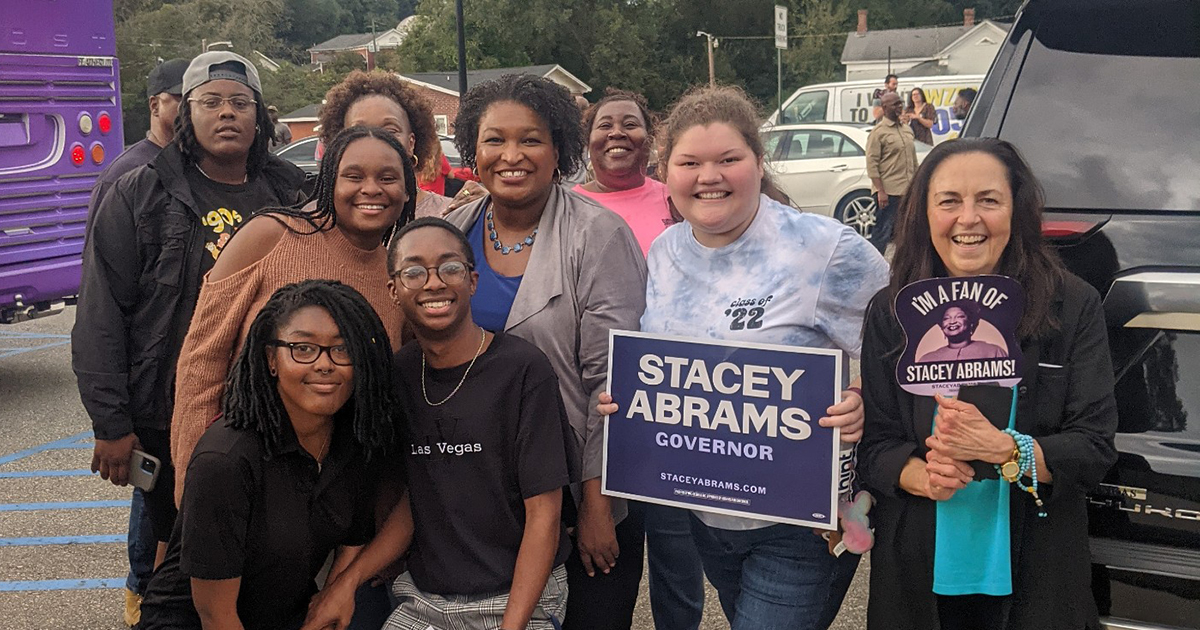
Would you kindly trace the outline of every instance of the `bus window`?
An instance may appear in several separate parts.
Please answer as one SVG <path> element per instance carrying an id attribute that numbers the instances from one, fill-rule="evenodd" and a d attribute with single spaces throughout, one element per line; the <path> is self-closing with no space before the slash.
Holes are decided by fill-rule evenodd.
<path id="1" fill-rule="evenodd" d="M 786 107 L 783 112 L 783 123 L 794 123 L 821 122 L 826 120 L 826 116 L 829 93 L 826 89 L 802 93 L 796 96 Z"/>
<path id="2" fill-rule="evenodd" d="M 118 68 L 115 43 L 112 0 L 24 0 L 5 4 L 4 37 L 0 39 L 0 85 L 6 85 L 0 104 L 0 322 L 5 323 L 53 311 L 52 306 L 76 296 L 79 287 L 82 249 L 91 189 L 98 175 L 123 149 Z"/>

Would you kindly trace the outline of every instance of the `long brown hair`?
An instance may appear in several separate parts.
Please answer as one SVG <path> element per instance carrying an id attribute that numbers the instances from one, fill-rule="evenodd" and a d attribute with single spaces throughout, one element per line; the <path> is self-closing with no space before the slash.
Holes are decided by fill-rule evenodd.
<path id="1" fill-rule="evenodd" d="M 1059 327 L 1051 308 L 1065 272 L 1063 264 L 1042 237 L 1043 190 L 1029 167 L 1012 143 L 994 138 L 972 138 L 947 141 L 936 146 L 922 162 L 897 212 L 895 250 L 888 293 L 890 304 L 903 286 L 919 280 L 947 276 L 948 271 L 932 244 L 927 209 L 930 181 L 937 168 L 951 156 L 972 153 L 982 153 L 994 157 L 1005 166 L 1012 195 L 1011 237 L 999 261 L 996 273 L 1011 277 L 1021 283 L 1026 293 L 1026 309 L 1018 331 L 1022 338 L 1036 337 Z"/>
<path id="2" fill-rule="evenodd" d="M 658 162 L 658 179 L 666 181 L 669 161 L 675 145 L 681 135 L 694 126 L 706 126 L 716 123 L 724 123 L 737 130 L 758 160 L 764 159 L 765 151 L 759 132 L 762 120 L 754 103 L 741 88 L 730 86 L 705 86 L 691 89 L 673 106 L 669 115 L 660 130 L 664 138 Z M 764 167 L 760 190 L 770 198 L 786 205 L 793 205 L 790 199 L 774 183 L 768 169 Z"/>

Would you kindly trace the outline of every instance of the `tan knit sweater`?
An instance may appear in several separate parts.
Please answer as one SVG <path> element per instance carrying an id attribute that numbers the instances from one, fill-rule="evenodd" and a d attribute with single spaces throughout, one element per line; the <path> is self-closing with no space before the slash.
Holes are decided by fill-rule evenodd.
<path id="1" fill-rule="evenodd" d="M 171 427 L 172 460 L 175 465 L 176 503 L 180 501 L 188 462 L 199 439 L 211 421 L 219 414 L 226 378 L 257 314 L 275 291 L 285 285 L 309 279 L 327 279 L 340 281 L 361 293 L 375 309 L 387 330 L 393 349 L 399 349 L 403 315 L 391 299 L 387 286 L 386 249 L 381 246 L 367 252 L 354 246 L 337 227 L 313 234 L 298 234 L 288 229 L 277 243 L 261 260 L 215 283 L 205 279 L 194 316 L 183 346 L 177 368 L 174 412 Z M 312 227 L 301 219 L 287 218 L 289 226 L 302 231 L 310 231 Z"/>

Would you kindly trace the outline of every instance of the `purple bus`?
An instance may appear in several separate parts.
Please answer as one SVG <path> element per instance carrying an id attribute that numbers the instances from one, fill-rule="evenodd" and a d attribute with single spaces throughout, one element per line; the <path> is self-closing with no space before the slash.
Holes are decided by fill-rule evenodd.
<path id="1" fill-rule="evenodd" d="M 91 187 L 99 174 L 123 149 L 119 84 L 112 0 L 4 0 L 0 18 L 0 324 L 58 312 L 78 293 L 82 251 Z"/>

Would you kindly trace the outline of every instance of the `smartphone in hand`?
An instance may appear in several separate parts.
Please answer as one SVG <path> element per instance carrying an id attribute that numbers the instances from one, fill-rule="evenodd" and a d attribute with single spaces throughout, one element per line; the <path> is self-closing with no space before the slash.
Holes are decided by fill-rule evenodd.
<path id="1" fill-rule="evenodd" d="M 131 455 L 129 480 L 132 485 L 146 492 L 152 491 L 158 478 L 161 467 L 161 460 L 140 450 L 134 449 Z"/>

